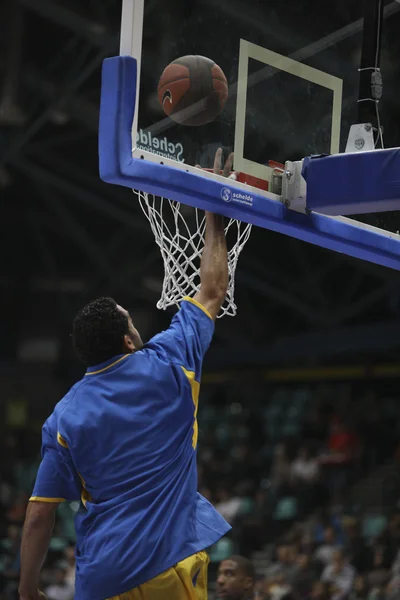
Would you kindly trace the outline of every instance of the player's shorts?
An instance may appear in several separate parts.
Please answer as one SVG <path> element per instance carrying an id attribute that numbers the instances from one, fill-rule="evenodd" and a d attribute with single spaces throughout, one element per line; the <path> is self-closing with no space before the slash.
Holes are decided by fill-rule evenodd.
<path id="1" fill-rule="evenodd" d="M 166 571 L 154 578 L 124 594 L 113 597 L 107 600 L 207 600 L 207 570 L 209 561 L 209 557 L 205 551 L 200 552 L 185 559 Z"/>

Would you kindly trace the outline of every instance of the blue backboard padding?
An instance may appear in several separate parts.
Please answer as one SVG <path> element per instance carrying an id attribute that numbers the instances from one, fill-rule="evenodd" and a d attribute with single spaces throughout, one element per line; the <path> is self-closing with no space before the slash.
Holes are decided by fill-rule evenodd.
<path id="1" fill-rule="evenodd" d="M 324 214 L 335 215 L 349 215 L 400 210 L 400 148 L 338 155 L 326 157 L 311 157 L 307 166 L 307 208 Z"/>
<path id="2" fill-rule="evenodd" d="M 132 124 L 135 110 L 137 69 L 136 60 L 128 56 L 106 59 L 103 64 L 99 135 L 99 154 L 100 176 L 106 182 L 170 198 L 191 206 L 221 214 L 271 230 L 338 252 L 400 270 L 400 243 L 382 234 L 360 228 L 357 224 L 344 223 L 327 216 L 316 214 L 305 215 L 288 209 L 280 202 L 267 198 L 252 191 L 246 192 L 236 186 L 234 181 L 221 182 L 176 168 L 132 157 Z M 225 187 L 231 192 L 251 196 L 251 205 L 224 201 L 222 197 Z"/>

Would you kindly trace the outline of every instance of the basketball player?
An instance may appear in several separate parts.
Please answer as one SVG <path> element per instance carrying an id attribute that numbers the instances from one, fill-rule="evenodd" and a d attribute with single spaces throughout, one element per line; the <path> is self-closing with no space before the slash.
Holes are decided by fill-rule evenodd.
<path id="1" fill-rule="evenodd" d="M 241 556 L 233 556 L 228 559 L 221 562 L 219 566 L 217 577 L 217 594 L 218 598 L 226 600 L 252 600 L 254 597 L 255 573 L 254 567 L 251 561 Z"/>
<path id="2" fill-rule="evenodd" d="M 81 508 L 76 518 L 77 542 L 76 600 L 205 600 L 207 596 L 207 571 L 208 557 L 205 551 L 231 528 L 209 502 L 197 493 L 196 449 L 198 432 L 196 419 L 203 357 L 212 339 L 215 320 L 226 294 L 228 279 L 227 250 L 222 217 L 207 213 L 205 244 L 201 260 L 200 289 L 194 298 L 185 298 L 169 329 L 157 335 L 144 345 L 127 311 L 110 298 L 97 299 L 78 312 L 73 327 L 73 341 L 78 356 L 86 365 L 87 373 L 64 397 L 44 425 L 42 436 L 42 461 L 27 512 L 21 548 L 21 570 L 19 591 L 21 600 L 37 600 L 44 597 L 38 589 L 41 568 L 45 559 L 52 533 L 56 510 L 60 502 L 81 500 Z M 217 150 L 213 172 L 220 172 L 222 151 Z M 233 156 L 229 156 L 222 173 L 226 176 L 231 172 Z"/>

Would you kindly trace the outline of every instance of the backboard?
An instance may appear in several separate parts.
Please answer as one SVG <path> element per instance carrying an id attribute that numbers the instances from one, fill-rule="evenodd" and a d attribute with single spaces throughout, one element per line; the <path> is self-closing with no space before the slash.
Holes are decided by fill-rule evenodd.
<path id="1" fill-rule="evenodd" d="M 273 0 L 168 0 L 123 0 L 120 55 L 135 58 L 135 64 L 104 66 L 101 135 L 107 130 L 110 150 L 105 152 L 101 173 L 104 180 L 165 196 L 262 226 L 341 252 L 400 269 L 400 218 L 388 209 L 398 208 L 400 192 L 390 178 L 390 198 L 375 197 L 381 176 L 379 170 L 369 200 L 357 214 L 357 206 L 362 204 L 362 198 L 352 196 L 352 213 L 336 206 L 323 209 L 318 201 L 311 206 L 287 203 L 275 178 L 282 176 L 274 163 L 291 164 L 311 155 L 336 155 L 345 151 L 351 125 L 359 123 L 359 71 L 363 46 L 364 17 L 366 5 L 379 5 L 379 0 L 335 0 L 328 4 L 315 0 L 277 2 Z M 172 61 L 187 54 L 209 57 L 222 68 L 228 80 L 229 96 L 223 111 L 213 122 L 201 127 L 189 127 L 178 124 L 165 115 L 157 97 L 157 86 L 164 68 Z M 394 1 L 384 2 L 383 18 L 381 69 L 384 79 L 383 97 L 376 107 L 378 122 L 384 128 L 374 130 L 374 142 L 379 149 L 383 139 L 388 148 L 396 147 L 400 141 L 399 70 L 396 59 L 399 48 L 400 4 Z M 226 183 L 212 173 L 199 172 L 194 166 L 211 167 L 216 148 L 235 152 L 235 170 L 245 176 L 225 189 Z M 321 195 L 321 184 L 332 190 L 344 173 L 339 160 L 340 174 L 336 177 L 336 167 L 321 171 L 329 180 L 314 186 L 313 163 L 310 167 L 310 191 Z M 386 153 L 361 164 L 357 156 L 351 167 L 352 173 L 368 181 L 371 166 L 386 159 Z M 113 151 L 123 163 L 119 150 L 131 144 L 133 161 L 107 169 Z M 300 200 L 307 195 L 305 182 L 301 177 L 302 163 L 297 163 Z M 245 184 L 247 176 L 267 181 L 267 189 Z M 387 212 L 368 214 L 375 198 Z M 110 99 L 112 85 L 124 89 L 118 98 Z M 132 139 L 128 139 L 126 127 L 131 119 Z M 109 133 L 113 119 L 118 121 L 113 136 Z M 398 154 L 387 158 L 400 164 Z M 347 161 L 344 169 L 347 178 L 349 169 Z M 378 63 L 367 66 L 371 72 Z"/>
<path id="2" fill-rule="evenodd" d="M 268 177 L 268 161 L 297 160 L 311 154 L 340 152 L 343 84 L 347 95 L 354 102 L 347 102 L 343 119 L 348 120 L 356 107 L 358 79 L 357 74 L 357 56 L 353 57 L 353 65 L 348 63 L 347 49 L 338 47 L 341 36 L 328 39 L 333 31 L 332 15 L 316 2 L 301 3 L 307 12 L 301 12 L 293 1 L 293 13 L 288 3 L 237 0 L 229 2 L 171 0 L 167 7 L 161 0 L 125 1 L 121 33 L 121 55 L 131 55 L 140 61 L 138 109 L 135 115 L 136 148 L 157 156 L 161 155 L 191 165 L 211 166 L 216 148 L 220 145 L 235 152 L 235 170 L 264 179 Z M 220 66 L 228 79 L 229 95 L 224 109 L 214 122 L 202 127 L 185 127 L 166 117 L 157 98 L 157 86 L 163 70 L 170 62 L 184 55 L 199 55 L 209 57 Z M 360 24 L 352 33 L 360 40 Z M 319 18 L 318 29 L 312 25 L 315 18 Z M 320 31 L 326 32 L 321 41 Z M 358 49 L 353 39 L 354 52 Z M 310 8 L 314 16 L 310 20 Z"/>

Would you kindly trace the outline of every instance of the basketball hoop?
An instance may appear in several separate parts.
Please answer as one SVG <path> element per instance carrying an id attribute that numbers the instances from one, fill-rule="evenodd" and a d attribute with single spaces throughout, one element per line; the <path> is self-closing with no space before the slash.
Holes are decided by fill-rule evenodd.
<path id="1" fill-rule="evenodd" d="M 178 202 L 138 191 L 133 190 L 138 199 L 142 209 L 149 222 L 164 263 L 164 277 L 161 295 L 156 307 L 163 310 L 170 306 L 179 304 L 183 297 L 192 296 L 197 293 L 200 287 L 200 260 L 204 245 L 205 225 L 205 215 L 197 209 L 182 205 Z M 239 256 L 251 233 L 251 224 L 243 223 L 234 219 L 230 219 L 225 230 L 228 246 L 228 267 L 229 277 L 227 294 L 218 318 L 226 315 L 235 316 L 237 309 L 234 299 L 235 283 L 235 274 Z"/>

